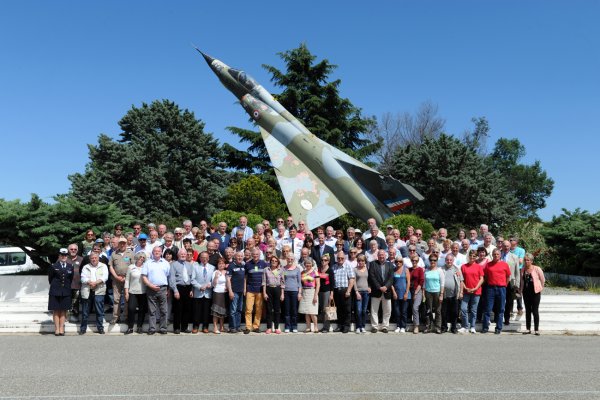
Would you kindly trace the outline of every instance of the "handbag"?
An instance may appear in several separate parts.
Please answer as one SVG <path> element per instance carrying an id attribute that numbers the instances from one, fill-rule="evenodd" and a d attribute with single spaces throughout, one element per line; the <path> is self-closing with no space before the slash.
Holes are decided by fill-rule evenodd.
<path id="1" fill-rule="evenodd" d="M 330 321 L 335 320 L 337 320 L 337 308 L 333 299 L 332 299 L 329 304 L 328 306 L 324 307 L 325 319 L 326 320 Z"/>

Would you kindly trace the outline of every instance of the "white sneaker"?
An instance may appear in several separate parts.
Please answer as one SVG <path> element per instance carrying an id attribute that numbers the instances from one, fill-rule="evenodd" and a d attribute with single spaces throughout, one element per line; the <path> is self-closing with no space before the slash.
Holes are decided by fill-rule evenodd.
<path id="1" fill-rule="evenodd" d="M 400 333 L 406 333 L 406 332 L 405 328 L 401 328 L 400 331 Z"/>
<path id="2" fill-rule="evenodd" d="M 397 333 L 401 332 L 400 331 L 400 329 L 401 328 L 397 327 L 394 332 Z"/>
<path id="3" fill-rule="evenodd" d="M 284 332 L 285 333 L 290 333 L 290 330 L 289 329 L 285 329 Z"/>
<path id="4" fill-rule="evenodd" d="M 361 332 L 361 328 L 357 328 L 355 332 L 358 334 L 362 333 Z"/>
<path id="5" fill-rule="evenodd" d="M 293 329 L 292 333 L 293 332 L 294 333 L 298 333 L 298 330 L 297 329 Z"/>
<path id="6" fill-rule="evenodd" d="M 476 330 L 473 326 L 470 330 L 470 333 L 475 334 L 476 332 Z"/>
<path id="7" fill-rule="evenodd" d="M 468 332 L 468 330 L 466 328 L 462 327 L 458 330 L 458 333 L 463 334 L 469 333 Z"/>
<path id="8" fill-rule="evenodd" d="M 365 328 L 361 328 L 361 333 L 365 334 L 364 333 L 366 332 Z"/>

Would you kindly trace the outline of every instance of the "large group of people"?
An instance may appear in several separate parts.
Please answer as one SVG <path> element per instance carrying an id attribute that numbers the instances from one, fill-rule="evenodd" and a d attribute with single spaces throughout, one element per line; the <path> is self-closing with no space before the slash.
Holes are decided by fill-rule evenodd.
<path id="1" fill-rule="evenodd" d="M 267 219 L 252 229 L 243 215 L 230 231 L 225 221 L 213 226 L 202 220 L 196 227 L 188 219 L 170 232 L 165 225 L 148 224 L 145 229 L 137 222 L 128 233 L 119 225 L 97 237 L 93 229 L 85 232 L 83 241 L 60 249 L 57 262 L 49 268 L 49 310 L 53 311 L 55 335 L 62 336 L 67 315 L 80 321 L 79 334 L 86 334 L 90 312 L 95 312 L 97 333 L 104 334 L 104 310 L 108 307 L 109 323 L 127 322 L 126 334 L 142 333 L 146 315 L 148 319 L 147 334 L 167 334 L 170 320 L 173 333 L 210 333 L 224 333 L 226 320 L 229 333 L 261 333 L 261 321 L 266 320 L 265 334 L 297 333 L 299 315 L 304 315 L 306 333 L 328 333 L 336 322 L 336 332 L 349 333 L 353 322 L 355 333 L 364 333 L 369 321 L 371 333 L 390 332 L 395 322 L 395 332 L 432 333 L 476 333 L 476 322 L 482 322 L 481 334 L 488 332 L 493 321 L 495 334 L 501 334 L 503 326 L 520 319 L 525 311 L 526 328 L 522 333 L 539 335 L 539 305 L 545 277 L 532 255 L 519 246 L 517 237 L 494 237 L 484 223 L 477 229 L 459 230 L 455 239 L 449 238 L 447 228 L 438 228 L 427 239 L 421 230 L 409 226 L 404 233 L 389 224 L 383 233 L 372 218 L 364 233 L 357 229 L 337 230 L 330 226 L 308 230 L 305 221 L 294 221 L 293 217 L 278 218 L 273 228 Z"/>

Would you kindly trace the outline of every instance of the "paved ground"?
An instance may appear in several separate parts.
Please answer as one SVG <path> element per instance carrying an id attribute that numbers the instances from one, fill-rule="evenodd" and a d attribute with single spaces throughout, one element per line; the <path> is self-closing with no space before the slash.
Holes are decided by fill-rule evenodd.
<path id="1" fill-rule="evenodd" d="M 90 334 L 85 336 L 17 335 L 0 336 L 0 399 L 65 398 L 106 399 L 175 398 L 179 399 L 208 398 L 275 399 L 301 398 L 356 399 L 400 398 L 423 399 L 581 399 L 600 398 L 600 337 L 496 335 L 406 335 L 388 334 L 362 335 L 352 334 L 240 335 L 156 336 L 138 335 L 111 337 Z"/>

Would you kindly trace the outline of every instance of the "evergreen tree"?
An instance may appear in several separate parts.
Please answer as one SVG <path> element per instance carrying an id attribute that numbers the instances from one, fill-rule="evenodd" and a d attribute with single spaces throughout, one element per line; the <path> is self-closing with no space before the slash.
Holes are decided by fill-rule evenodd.
<path id="1" fill-rule="evenodd" d="M 501 225 L 514 220 L 518 213 L 518 207 L 514 197 L 507 188 L 507 181 L 490 163 L 458 139 L 442 134 L 438 139 L 426 139 L 422 145 L 405 147 L 396 153 L 390 172 L 392 176 L 415 187 L 426 199 L 410 207 L 410 211 L 429 220 L 436 227 L 447 227 L 459 224 L 468 227 L 475 227 L 482 223 Z"/>
<path id="2" fill-rule="evenodd" d="M 49 264 L 41 256 L 48 256 L 54 260 L 59 248 L 66 247 L 71 243 L 80 243 L 83 239 L 84 232 L 88 229 L 92 229 L 97 233 L 113 230 L 115 224 L 130 225 L 135 220 L 132 216 L 124 214 L 115 204 L 86 204 L 68 196 L 58 196 L 55 203 L 49 204 L 42 201 L 35 193 L 29 202 L 25 203 L 18 201 L 5 201 L 0 198 L 0 243 L 18 246 L 25 250 L 37 265 L 43 267 Z M 32 247 L 37 251 L 33 252 L 26 249 L 26 245 Z"/>
<path id="3" fill-rule="evenodd" d="M 225 187 L 229 180 L 229 174 L 223 169 L 222 152 L 218 143 L 211 135 L 203 131 L 204 124 L 188 110 L 182 110 L 173 102 L 164 100 L 145 104 L 138 108 L 133 106 L 119 122 L 122 131 L 118 142 L 101 133 L 97 145 L 89 145 L 90 160 L 83 174 L 78 173 L 68 176 L 72 184 L 69 196 L 86 204 L 115 204 L 125 212 L 142 219 L 163 219 L 167 217 L 184 216 L 192 218 L 206 218 L 219 210 L 219 204 L 225 194 Z"/>
<path id="4" fill-rule="evenodd" d="M 509 183 L 508 190 L 516 197 L 520 210 L 520 216 L 526 218 L 533 218 L 537 217 L 537 211 L 545 207 L 546 203 L 546 198 L 551 195 L 554 185 L 554 181 L 548 177 L 546 171 L 542 169 L 540 162 L 536 160 L 532 165 L 524 165 L 519 162 L 526 154 L 525 148 L 518 139 L 512 139 L 500 138 L 496 143 L 493 151 L 489 158 L 496 169 L 503 174 Z"/>
<path id="5" fill-rule="evenodd" d="M 306 126 L 309 131 L 326 142 L 362 161 L 367 159 L 380 145 L 379 141 L 374 143 L 365 136 L 372 128 L 375 122 L 374 118 L 366 118 L 361 115 L 361 110 L 352 104 L 349 99 L 341 98 L 339 94 L 340 79 L 329 81 L 330 76 L 337 66 L 324 59 L 317 63 L 316 56 L 311 53 L 305 44 L 301 44 L 299 47 L 279 54 L 286 66 L 285 73 L 270 65 L 262 66 L 271 73 L 274 84 L 284 90 L 274 96 L 287 110 Z M 270 161 L 259 132 L 229 126 L 230 131 L 240 137 L 242 142 L 249 145 L 247 152 L 238 150 L 228 145 L 222 146 L 227 154 L 227 159 L 231 167 L 251 173 L 270 173 L 273 178 L 273 173 Z"/>

